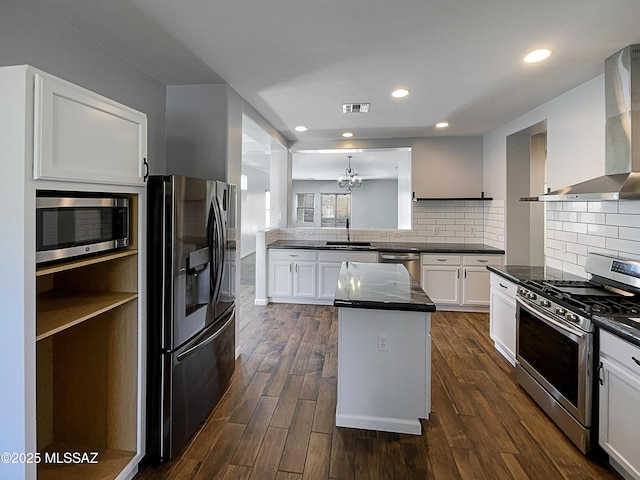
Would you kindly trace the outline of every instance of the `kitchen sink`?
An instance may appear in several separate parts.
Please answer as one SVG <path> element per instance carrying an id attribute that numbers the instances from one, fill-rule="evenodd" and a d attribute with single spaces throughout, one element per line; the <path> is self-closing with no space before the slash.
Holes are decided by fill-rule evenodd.
<path id="1" fill-rule="evenodd" d="M 367 248 L 371 247 L 371 242 L 356 242 L 334 241 L 327 241 L 324 245 L 339 248 Z"/>

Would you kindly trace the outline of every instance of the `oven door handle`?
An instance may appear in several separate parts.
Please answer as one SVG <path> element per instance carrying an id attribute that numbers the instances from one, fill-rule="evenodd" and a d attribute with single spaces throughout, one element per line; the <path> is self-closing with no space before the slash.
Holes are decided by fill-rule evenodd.
<path id="1" fill-rule="evenodd" d="M 566 333 L 569 333 L 581 339 L 586 337 L 587 333 L 578 329 L 576 329 L 567 324 L 556 320 L 548 316 L 522 299 L 521 297 L 517 296 L 516 298 L 517 302 L 521 304 L 524 308 L 533 313 L 540 319 L 546 323 L 556 328 L 561 330 Z"/>

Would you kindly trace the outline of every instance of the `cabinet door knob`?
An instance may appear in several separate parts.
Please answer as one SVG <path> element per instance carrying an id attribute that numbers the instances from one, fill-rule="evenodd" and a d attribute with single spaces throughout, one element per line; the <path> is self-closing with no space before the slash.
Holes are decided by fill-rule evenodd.
<path id="1" fill-rule="evenodd" d="M 487 263 L 488 261 L 488 259 L 477 259 L 477 262 L 483 263 Z"/>
<path id="2" fill-rule="evenodd" d="M 149 175 L 149 166 L 148 162 L 146 158 L 144 158 L 143 161 L 143 163 L 145 167 L 145 172 L 143 177 L 143 181 L 146 182 L 147 182 Z"/>
<path id="3" fill-rule="evenodd" d="M 640 366 L 640 360 L 639 360 L 635 357 L 633 356 L 631 357 L 634 362 L 638 365 Z"/>
<path id="4" fill-rule="evenodd" d="M 503 283 L 499 283 L 499 286 L 506 289 L 507 287 L 508 286 L 501 284 Z"/>
<path id="5" fill-rule="evenodd" d="M 439 262 L 445 262 L 448 260 L 444 258 L 437 258 L 439 259 L 435 259 Z"/>

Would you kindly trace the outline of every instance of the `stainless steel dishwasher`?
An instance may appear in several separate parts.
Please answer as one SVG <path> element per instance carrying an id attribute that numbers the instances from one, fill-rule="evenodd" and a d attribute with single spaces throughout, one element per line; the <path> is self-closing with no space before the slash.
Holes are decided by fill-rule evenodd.
<path id="1" fill-rule="evenodd" d="M 420 253 L 405 252 L 379 251 L 378 254 L 378 263 L 396 263 L 404 265 L 405 267 L 416 282 L 420 283 Z"/>

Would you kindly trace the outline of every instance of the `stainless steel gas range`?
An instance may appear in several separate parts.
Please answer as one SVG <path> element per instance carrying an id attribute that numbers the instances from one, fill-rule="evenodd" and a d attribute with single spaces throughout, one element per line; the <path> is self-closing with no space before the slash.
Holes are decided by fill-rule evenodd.
<path id="1" fill-rule="evenodd" d="M 517 323 L 516 376 L 520 384 L 583 453 L 589 453 L 597 438 L 593 413 L 597 406 L 594 395 L 597 391 L 594 384 L 597 380 L 595 373 L 597 351 L 595 347 L 594 326 L 591 320 L 592 315 L 608 315 L 637 316 L 640 311 L 640 262 L 625 260 L 597 254 L 589 254 L 584 268 L 590 276 L 589 280 L 569 281 L 565 280 L 525 281 L 519 287 L 517 293 Z"/>

